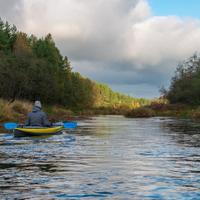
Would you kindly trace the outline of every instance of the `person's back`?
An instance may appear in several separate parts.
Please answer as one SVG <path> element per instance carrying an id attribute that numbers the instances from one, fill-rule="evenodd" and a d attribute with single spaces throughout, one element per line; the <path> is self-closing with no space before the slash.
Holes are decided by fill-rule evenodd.
<path id="1" fill-rule="evenodd" d="M 25 124 L 25 126 L 34 126 L 43 127 L 48 126 L 46 127 L 50 126 L 50 123 L 48 122 L 46 114 L 42 111 L 41 110 L 41 106 L 42 108 L 40 101 L 35 101 L 35 104 L 34 104 L 32 112 L 31 111 L 28 115 L 28 118 Z"/>

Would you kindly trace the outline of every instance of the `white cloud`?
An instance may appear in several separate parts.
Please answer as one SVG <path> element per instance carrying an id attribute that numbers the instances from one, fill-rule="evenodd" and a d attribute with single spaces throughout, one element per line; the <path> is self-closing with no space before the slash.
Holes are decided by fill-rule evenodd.
<path id="1" fill-rule="evenodd" d="M 23 7 L 23 0 L 6 0 L 0 0 L 0 17 L 5 21 L 7 21 L 16 25 L 20 24 L 21 20 L 22 22 L 23 15 L 22 17 Z"/>
<path id="2" fill-rule="evenodd" d="M 126 44 L 125 37 L 127 32 L 131 27 L 132 22 L 134 15 L 133 11 L 138 12 L 138 10 L 150 12 L 143 5 L 138 7 L 138 0 L 108 0 L 110 1 L 102 0 L 95 1 L 91 0 L 61 0 L 57 1 L 53 0 L 48 0 L 48 8 L 45 0 L 25 0 L 25 9 L 26 21 L 24 29 L 28 32 L 43 35 L 46 33 L 51 32 L 61 46 L 63 53 L 68 53 L 73 59 L 88 60 L 111 60 L 119 58 L 125 54 Z M 144 13 L 137 19 L 141 20 L 141 18 L 146 13 Z M 37 15 L 34 14 L 37 10 Z"/>
<path id="3" fill-rule="evenodd" d="M 155 67 L 159 65 L 164 65 L 176 62 L 183 59 L 192 54 L 196 51 L 200 51 L 200 42 L 197 41 L 200 39 L 200 25 L 199 21 L 184 19 L 178 17 L 172 16 L 170 17 L 152 17 L 142 22 L 134 24 L 132 28 L 132 37 L 134 37 L 134 42 L 130 43 L 129 54 L 130 58 L 134 62 L 138 63 L 138 65 L 144 67 L 148 65 Z M 129 39 L 131 42 L 131 35 Z"/>

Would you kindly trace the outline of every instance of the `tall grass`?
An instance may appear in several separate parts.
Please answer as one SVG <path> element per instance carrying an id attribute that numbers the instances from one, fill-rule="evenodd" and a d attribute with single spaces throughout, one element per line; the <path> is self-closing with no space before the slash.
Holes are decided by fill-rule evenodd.
<path id="1" fill-rule="evenodd" d="M 15 102 L 10 103 L 9 101 L 2 99 L 0 99 L 0 122 L 11 121 L 15 121 L 23 124 L 27 117 L 27 114 L 32 110 L 33 102 L 18 100 L 13 101 Z M 72 111 L 63 107 L 57 106 L 45 106 L 44 104 L 43 109 L 47 113 L 49 120 L 53 122 L 56 121 L 62 120 L 66 120 L 70 119 L 73 114 Z"/>
<path id="2" fill-rule="evenodd" d="M 11 103 L 6 100 L 0 99 L 0 120 L 1 122 L 6 121 L 12 121 L 10 120 L 20 121 L 24 120 L 28 112 L 30 112 L 32 108 L 32 104 L 29 102 L 25 101 L 21 101 L 17 100 Z"/>

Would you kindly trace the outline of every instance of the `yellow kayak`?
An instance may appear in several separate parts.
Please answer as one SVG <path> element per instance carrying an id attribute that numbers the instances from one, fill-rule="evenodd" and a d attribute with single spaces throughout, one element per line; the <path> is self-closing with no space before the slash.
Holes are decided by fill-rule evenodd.
<path id="1" fill-rule="evenodd" d="M 32 136 L 45 135 L 55 134 L 59 133 L 64 129 L 63 126 L 58 126 L 54 127 L 30 127 L 16 128 L 15 127 L 14 132 L 17 136 L 18 135 Z"/>

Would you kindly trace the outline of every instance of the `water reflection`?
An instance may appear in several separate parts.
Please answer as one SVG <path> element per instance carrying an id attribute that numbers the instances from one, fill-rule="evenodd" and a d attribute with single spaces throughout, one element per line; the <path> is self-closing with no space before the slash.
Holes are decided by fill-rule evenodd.
<path id="1" fill-rule="evenodd" d="M 168 133 L 168 135 L 172 137 L 173 140 L 180 144 L 184 146 L 199 147 L 200 147 L 200 136 L 199 138 L 200 132 L 200 122 L 188 119 L 165 119 L 161 124 L 163 131 Z"/>
<path id="2" fill-rule="evenodd" d="M 58 135 L 46 138 L 17 138 L 3 134 L 0 138 L 0 199 L 111 199 L 200 199 L 200 151 L 199 142 L 200 138 L 199 131 L 199 123 L 187 120 L 181 120 L 166 118 L 134 119 L 127 119 L 121 116 L 99 116 L 91 119 L 79 122 L 79 127 L 75 130 Z"/>

